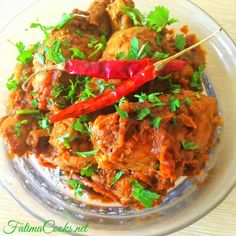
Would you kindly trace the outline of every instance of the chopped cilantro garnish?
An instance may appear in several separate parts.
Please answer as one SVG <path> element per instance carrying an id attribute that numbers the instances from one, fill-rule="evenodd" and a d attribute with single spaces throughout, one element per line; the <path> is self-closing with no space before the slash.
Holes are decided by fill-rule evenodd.
<path id="1" fill-rule="evenodd" d="M 64 14 L 62 16 L 58 23 L 54 26 L 52 28 L 58 29 L 58 30 L 60 29 L 67 23 L 76 16 L 73 14 L 62 13 Z"/>
<path id="2" fill-rule="evenodd" d="M 18 110 L 17 109 L 16 114 L 21 115 L 29 115 L 34 114 L 38 114 L 41 112 L 38 110 L 34 110 L 24 109 L 22 110 Z"/>
<path id="3" fill-rule="evenodd" d="M 170 18 L 169 14 L 169 10 L 166 8 L 162 6 L 158 6 L 146 16 L 146 20 L 148 25 L 149 26 L 153 29 L 154 29 L 158 32 L 162 31 L 162 29 L 166 27 L 168 25 L 177 22 L 177 19 L 173 18 Z"/>
<path id="4" fill-rule="evenodd" d="M 20 84 L 17 80 L 15 80 L 13 73 L 7 80 L 6 86 L 8 89 L 9 90 L 16 91 L 18 87 Z"/>
<path id="5" fill-rule="evenodd" d="M 68 50 L 72 51 L 73 55 L 72 53 L 72 59 L 84 59 L 85 58 L 85 54 L 76 47 L 73 47 Z"/>
<path id="6" fill-rule="evenodd" d="M 161 43 L 164 37 L 162 37 L 164 36 L 160 33 L 157 34 L 156 42 L 159 47 L 162 48 L 162 44 Z"/>
<path id="7" fill-rule="evenodd" d="M 197 92 L 194 93 L 194 94 L 197 99 L 200 99 L 200 94 Z"/>
<path id="8" fill-rule="evenodd" d="M 183 34 L 178 34 L 177 36 L 176 34 L 175 41 L 175 45 L 178 50 L 181 51 L 185 48 L 186 44 L 186 39 Z"/>
<path id="9" fill-rule="evenodd" d="M 99 93 L 102 94 L 104 92 L 105 88 L 109 87 L 111 85 L 106 83 L 105 83 L 101 80 L 97 80 L 96 83 L 97 84 L 99 85 Z"/>
<path id="10" fill-rule="evenodd" d="M 151 105 L 153 106 L 151 107 L 156 106 L 161 106 L 165 105 L 157 96 L 161 94 L 162 93 L 153 93 L 148 95 L 145 93 L 141 93 L 141 95 L 134 95 L 134 97 L 138 98 L 140 103 L 145 103 L 143 102 L 148 101 L 154 104 Z"/>
<path id="11" fill-rule="evenodd" d="M 45 59 L 44 55 L 37 53 L 35 53 L 34 56 L 41 65 L 44 65 L 45 63 Z"/>
<path id="12" fill-rule="evenodd" d="M 67 133 L 62 136 L 58 138 L 59 143 L 65 144 L 64 145 L 68 150 L 70 147 L 70 143 L 74 141 L 74 140 L 78 138 L 78 136 L 76 135 L 72 135 L 69 133 Z"/>
<path id="13" fill-rule="evenodd" d="M 181 143 L 184 150 L 188 150 L 191 151 L 196 150 L 200 147 L 198 145 L 193 143 L 192 141 L 183 141 L 182 139 Z"/>
<path id="14" fill-rule="evenodd" d="M 123 52 L 119 52 L 117 53 L 116 54 L 116 59 L 121 60 L 119 59 L 124 59 L 125 57 L 125 53 Z"/>
<path id="15" fill-rule="evenodd" d="M 161 196 L 156 193 L 151 192 L 145 189 L 144 188 L 137 180 L 133 180 L 131 181 L 132 187 L 131 189 L 132 195 L 135 199 L 139 201 L 147 208 L 151 208 L 151 207 L 153 204 L 154 199 L 157 199 Z"/>
<path id="16" fill-rule="evenodd" d="M 134 36 L 131 40 L 130 44 L 130 48 L 128 53 L 125 59 L 129 60 L 133 60 L 138 59 L 139 43 L 138 39 L 135 37 Z"/>
<path id="17" fill-rule="evenodd" d="M 98 149 L 95 149 L 95 150 L 84 152 L 74 152 L 76 155 L 86 158 L 92 155 L 94 155 L 98 153 Z"/>
<path id="18" fill-rule="evenodd" d="M 173 94 L 179 94 L 181 90 L 181 86 L 178 84 L 173 84 L 171 81 L 170 84 L 170 92 Z"/>
<path id="19" fill-rule="evenodd" d="M 177 99 L 172 96 L 171 96 L 168 101 L 170 110 L 172 112 L 176 112 L 176 111 L 180 106 L 180 104 L 179 99 Z"/>
<path id="20" fill-rule="evenodd" d="M 84 88 L 79 95 L 79 96 L 81 99 L 82 100 L 87 100 L 88 98 L 95 97 L 95 95 L 92 90 L 89 86 L 91 79 L 91 77 L 87 77 L 89 76 L 85 77 L 84 76 L 83 86 Z"/>
<path id="21" fill-rule="evenodd" d="M 62 28 L 66 23 L 75 17 L 75 15 L 71 14 L 63 13 L 63 14 L 59 22 L 54 26 L 45 26 L 39 23 L 40 22 L 32 23 L 31 22 L 30 28 L 40 28 L 44 34 L 45 36 L 45 40 L 43 41 L 47 41 L 48 40 L 50 36 L 48 32 L 48 30 L 54 29 L 58 29 L 58 30 Z"/>
<path id="22" fill-rule="evenodd" d="M 169 57 L 169 54 L 163 53 L 156 51 L 152 56 L 153 59 L 165 59 Z"/>
<path id="23" fill-rule="evenodd" d="M 86 166 L 87 167 L 82 168 L 80 172 L 81 176 L 85 176 L 90 177 L 97 171 L 97 166 L 93 166 L 90 164 Z"/>
<path id="24" fill-rule="evenodd" d="M 162 118 L 160 117 L 158 117 L 156 118 L 150 122 L 150 125 L 158 129 L 160 126 L 160 125 Z"/>
<path id="25" fill-rule="evenodd" d="M 61 52 L 60 47 L 61 41 L 58 39 L 54 39 L 51 44 L 50 47 L 49 47 L 45 45 L 43 47 L 44 52 L 45 52 L 48 57 L 49 60 L 57 64 L 65 61 L 65 59 Z"/>
<path id="26" fill-rule="evenodd" d="M 148 42 L 144 44 L 143 44 L 138 52 L 138 56 L 137 54 L 138 59 L 142 59 L 146 57 L 147 57 L 147 56 L 151 51 L 151 47 L 149 42 Z"/>
<path id="27" fill-rule="evenodd" d="M 45 116 L 46 117 L 42 117 L 42 119 L 38 121 L 38 124 L 40 128 L 45 129 L 49 132 L 50 131 L 50 127 L 51 127 L 49 122 L 49 118 Z"/>
<path id="28" fill-rule="evenodd" d="M 123 174 L 123 171 L 118 171 L 114 176 L 111 182 L 111 185 L 113 185 L 120 179 Z"/>
<path id="29" fill-rule="evenodd" d="M 137 110 L 137 120 L 143 120 L 151 114 L 151 112 L 149 108 L 144 108 L 140 110 Z"/>
<path id="30" fill-rule="evenodd" d="M 37 100 L 35 99 L 34 98 L 31 102 L 31 105 L 34 107 L 38 107 L 38 103 L 39 104 Z"/>
<path id="31" fill-rule="evenodd" d="M 28 124 L 30 122 L 27 120 L 23 120 L 15 124 L 14 129 L 15 127 L 15 133 L 17 137 L 20 137 L 21 135 L 21 126 Z"/>
<path id="32" fill-rule="evenodd" d="M 18 42 L 15 44 L 10 41 L 8 41 L 12 44 L 18 49 L 19 54 L 16 58 L 16 60 L 20 62 L 21 65 L 23 65 L 27 64 L 31 62 L 33 58 L 33 52 L 31 50 L 27 49 L 26 50 L 26 46 L 21 42 Z"/>
<path id="33" fill-rule="evenodd" d="M 76 195 L 80 195 L 79 196 L 83 195 L 84 191 L 84 190 L 86 187 L 84 184 L 77 180 L 71 179 L 69 180 L 67 180 L 66 183 L 74 189 L 74 194 L 76 198 Z"/>
<path id="34" fill-rule="evenodd" d="M 202 75 L 203 77 L 204 71 L 204 65 L 199 65 L 197 71 L 194 72 L 192 78 L 190 82 L 190 87 L 196 89 L 197 89 L 201 91 L 203 90 L 201 79 Z"/>
<path id="35" fill-rule="evenodd" d="M 99 41 L 92 37 L 90 40 L 90 43 L 88 45 L 89 48 L 94 48 L 95 50 L 95 51 L 91 53 L 88 57 L 89 60 L 91 58 L 98 53 L 103 51 L 105 49 L 106 45 L 106 35 L 104 34 L 100 37 L 100 41 Z"/>
<path id="36" fill-rule="evenodd" d="M 115 105 L 116 112 L 117 112 L 119 116 L 123 119 L 128 119 L 129 117 L 128 113 L 127 112 L 127 111 L 121 109 L 120 106 L 126 101 L 124 97 L 122 98 L 121 98 L 118 105 Z"/>
<path id="37" fill-rule="evenodd" d="M 84 35 L 80 29 L 79 28 L 76 32 L 76 34 L 77 34 L 82 37 L 84 37 Z"/>
<path id="38" fill-rule="evenodd" d="M 65 89 L 64 85 L 60 83 L 55 83 L 57 84 L 54 84 L 52 91 L 53 96 L 56 98 L 60 96 L 60 95 Z"/>
<path id="39" fill-rule="evenodd" d="M 73 127 L 74 130 L 81 133 L 82 135 L 86 135 L 90 136 L 91 132 L 88 122 L 90 121 L 90 118 L 88 116 L 84 115 L 77 118 L 72 127 Z"/>
<path id="40" fill-rule="evenodd" d="M 182 101 L 182 103 L 191 104 L 192 102 L 192 100 L 191 99 L 187 97 L 186 99 Z"/>
<path id="41" fill-rule="evenodd" d="M 138 9 L 134 8 L 127 7 L 123 7 L 121 8 L 123 13 L 129 16 L 132 20 L 135 26 L 143 25 L 145 18 L 144 16 Z"/>
<path id="42" fill-rule="evenodd" d="M 176 126 L 178 125 L 177 117 L 175 117 L 177 116 L 173 117 L 173 125 Z"/>

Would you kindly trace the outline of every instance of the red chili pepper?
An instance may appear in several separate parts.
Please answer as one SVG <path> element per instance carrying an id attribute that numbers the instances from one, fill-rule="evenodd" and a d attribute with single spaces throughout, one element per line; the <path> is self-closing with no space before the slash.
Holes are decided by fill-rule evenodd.
<path id="1" fill-rule="evenodd" d="M 93 62 L 89 62 L 81 60 L 73 59 L 75 60 L 69 60 L 65 62 L 65 71 L 70 74 L 81 75 L 101 78 L 106 79 L 127 79 L 131 77 L 139 71 L 144 68 L 155 63 L 157 61 L 149 58 L 144 58 L 146 59 L 137 60 L 105 61 Z"/>
<path id="2" fill-rule="evenodd" d="M 53 123 L 69 118 L 78 116 L 90 113 L 108 106 L 112 105 L 118 101 L 124 96 L 126 96 L 140 88 L 145 83 L 156 78 L 159 73 L 154 65 L 149 65 L 122 83 L 117 86 L 113 91 L 108 91 L 94 98 L 91 98 L 81 102 L 72 105 L 55 115 L 51 116 L 50 122 Z M 165 73 L 170 73 L 181 69 L 189 63 L 184 61 L 179 61 L 174 63 L 170 61 L 165 67 Z"/>

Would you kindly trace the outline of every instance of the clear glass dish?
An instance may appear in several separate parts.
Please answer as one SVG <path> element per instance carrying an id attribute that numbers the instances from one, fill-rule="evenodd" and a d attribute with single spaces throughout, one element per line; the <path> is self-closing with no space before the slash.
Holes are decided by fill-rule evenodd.
<path id="1" fill-rule="evenodd" d="M 208 94 L 217 97 L 220 111 L 225 123 L 223 129 L 218 131 L 219 140 L 212 151 L 207 165 L 200 176 L 190 179 L 180 179 L 175 188 L 171 190 L 163 203 L 158 207 L 147 210 L 137 211 L 133 209 L 125 209 L 117 205 L 107 205 L 96 202 L 91 202 L 87 199 L 74 199 L 60 178 L 60 170 L 53 171 L 39 166 L 36 160 L 14 159 L 13 161 L 9 160 L 7 150 L 2 140 L 0 144 L 0 174 L 1 184 L 18 203 L 34 216 L 41 220 L 53 219 L 59 225 L 64 225 L 66 221 L 75 226 L 89 223 L 89 230 L 86 235 L 129 235 L 133 234 L 140 235 L 161 235 L 174 232 L 193 223 L 211 211 L 223 200 L 236 184 L 235 168 L 236 164 L 236 80 L 236 47 L 225 31 L 221 33 L 204 45 L 207 55 L 207 68 L 204 85 Z M 7 26 L 1 34 L 0 41 L 0 67 L 1 81 L 0 92 L 1 96 L 0 109 L 0 117 L 4 116 L 7 112 L 8 92 L 5 86 L 6 80 L 14 69 L 16 52 L 14 47 L 7 42 L 8 38 L 14 41 L 23 41 L 27 43 L 33 43 L 42 36 L 36 29 L 33 33 L 34 37 L 32 39 L 32 30 L 24 31 L 37 17 L 41 23 L 48 25 L 55 23 L 63 12 L 69 12 L 74 8 L 86 9 L 91 0 L 83 1 L 71 0 L 69 5 L 67 0 L 51 1 L 40 0 L 26 9 Z M 148 1 L 136 0 L 136 7 L 147 13 L 157 5 L 163 5 L 170 9 L 171 15 L 179 19 L 179 23 L 175 25 L 176 29 L 185 24 L 190 25 L 190 31 L 202 38 L 217 30 L 220 26 L 204 12 L 188 0 L 179 1 L 171 0 Z"/>

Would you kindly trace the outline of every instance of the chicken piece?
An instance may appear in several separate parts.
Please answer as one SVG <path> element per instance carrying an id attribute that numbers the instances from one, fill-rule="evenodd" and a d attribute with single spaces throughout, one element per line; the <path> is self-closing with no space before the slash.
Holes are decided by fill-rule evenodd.
<path id="1" fill-rule="evenodd" d="M 73 170 L 78 173 L 80 169 L 88 164 L 93 164 L 94 160 L 93 156 L 85 158 L 77 155 L 73 152 L 82 152 L 89 151 L 93 149 L 91 143 L 86 136 L 79 135 L 76 131 L 74 131 L 72 127 L 75 119 L 69 119 L 64 121 L 56 123 L 53 128 L 51 133 L 49 143 L 54 149 L 54 155 L 53 164 L 60 166 L 61 169 L 66 170 Z"/>
<path id="2" fill-rule="evenodd" d="M 153 117 L 162 117 L 160 130 L 150 126 L 150 118 L 143 121 L 137 121 L 135 117 L 136 110 L 152 105 L 147 103 L 125 103 L 121 109 L 126 110 L 129 114 L 129 119 L 125 120 L 120 118 L 117 113 L 98 117 L 91 125 L 92 135 L 92 141 L 95 149 L 98 149 L 99 151 L 95 158 L 100 168 L 107 169 L 123 169 L 135 171 L 144 170 L 148 171 L 154 169 L 157 164 L 160 164 L 160 174 L 165 178 L 175 180 L 184 173 L 184 164 L 197 162 L 202 167 L 205 162 L 201 157 L 207 153 L 213 141 L 213 135 L 215 128 L 214 123 L 214 119 L 217 115 L 216 100 L 214 98 L 201 95 L 201 99 L 198 100 L 191 91 L 184 91 L 176 97 L 182 102 L 188 97 L 192 100 L 191 104 L 182 103 L 181 108 L 176 112 L 177 123 L 176 127 L 173 123 L 174 114 L 169 110 L 168 101 L 171 95 L 163 95 L 159 97 L 166 105 L 161 107 L 155 107 L 151 108 L 151 113 Z M 181 142 L 191 142 L 199 146 L 196 151 L 189 151 L 183 150 Z M 200 167 L 195 167 L 200 171 Z"/>
<path id="3" fill-rule="evenodd" d="M 7 143 L 9 148 L 9 152 L 11 156 L 13 154 L 20 157 L 26 153 L 26 152 L 31 150 L 31 146 L 27 144 L 28 135 L 31 130 L 37 129 L 37 127 L 34 120 L 30 118 L 18 115 L 9 115 L 9 116 L 2 118 L 0 122 L 0 131 L 1 135 Z"/>
<path id="4" fill-rule="evenodd" d="M 126 56 L 127 55 L 131 47 L 131 40 L 135 37 L 138 39 L 139 43 L 139 49 L 143 45 L 147 43 L 150 43 L 152 53 L 158 50 L 162 50 L 157 46 L 156 39 L 157 34 L 156 31 L 153 31 L 146 27 L 131 27 L 131 28 L 118 31 L 113 34 L 109 40 L 106 47 L 100 60 L 105 61 L 113 60 L 117 60 L 115 55 L 119 52 L 123 52 Z M 105 80 L 98 78 L 93 78 L 90 84 L 90 88 L 94 91 L 95 94 L 99 94 L 99 88 L 98 83 L 97 85 L 98 80 L 103 81 L 103 83 L 105 83 L 116 86 L 122 82 L 121 80 L 117 79 L 113 79 Z M 109 89 L 109 86 L 108 88 L 105 89 Z"/>
<path id="5" fill-rule="evenodd" d="M 134 2 L 131 0 L 111 0 L 111 3 L 108 8 L 108 13 L 109 13 L 112 25 L 113 32 L 120 30 L 127 29 L 133 26 L 133 22 L 130 18 L 130 17 L 123 13 L 122 8 L 123 7 L 128 7 L 133 8 L 134 6 Z"/>
<path id="6" fill-rule="evenodd" d="M 105 31 L 108 36 L 112 35 L 111 34 L 111 28 L 110 17 L 106 9 L 109 6 L 110 0 L 96 0 L 92 2 L 88 9 L 88 13 L 90 14 L 89 22 L 93 25 L 95 25 L 99 27 L 104 31 Z"/>

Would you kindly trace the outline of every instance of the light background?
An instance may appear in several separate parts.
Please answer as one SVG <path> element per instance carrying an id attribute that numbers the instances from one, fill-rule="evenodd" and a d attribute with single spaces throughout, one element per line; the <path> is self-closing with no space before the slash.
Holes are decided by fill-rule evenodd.
<path id="1" fill-rule="evenodd" d="M 230 236 L 236 235 L 236 187 L 227 198 L 213 211 L 205 217 L 194 224 L 176 233 L 171 236 Z M 209 13 L 213 17 L 221 24 L 233 39 L 236 43 L 236 0 L 194 0 L 192 1 Z M 0 232 L 2 231 L 2 227 L 11 219 L 15 219 L 30 223 L 32 225 L 36 226 L 42 224 L 26 212 L 12 199 L 0 188 Z M 33 3 L 36 0 L 0 0 L 0 32 L 4 27 L 14 16 L 20 12 L 27 6 Z M 19 236 L 17 235 L 25 236 L 22 234 L 14 234 L 14 236 Z M 38 236 L 43 234 L 33 234 L 34 236 Z M 66 234 L 57 234 L 63 236 Z"/>

